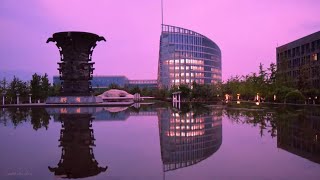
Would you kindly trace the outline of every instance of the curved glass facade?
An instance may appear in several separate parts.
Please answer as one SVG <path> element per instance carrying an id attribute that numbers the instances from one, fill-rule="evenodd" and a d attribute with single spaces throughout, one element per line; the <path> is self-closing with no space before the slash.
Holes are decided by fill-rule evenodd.
<path id="1" fill-rule="evenodd" d="M 164 108 L 162 109 L 158 109 L 160 143 L 161 149 L 161 154 L 164 170 L 165 172 L 182 168 L 196 164 L 206 159 L 218 151 L 222 143 L 222 109 L 214 109 L 210 112 L 200 114 L 197 112 L 192 111 L 183 113 Z"/>
<path id="2" fill-rule="evenodd" d="M 211 40 L 200 34 L 190 30 L 178 27 L 167 25 L 162 25 L 162 31 L 160 39 L 160 45 L 158 69 L 158 83 L 159 87 L 168 87 L 177 86 L 182 84 L 186 84 L 190 85 L 193 81 L 200 84 L 213 84 L 221 82 L 221 52 L 219 47 Z"/>

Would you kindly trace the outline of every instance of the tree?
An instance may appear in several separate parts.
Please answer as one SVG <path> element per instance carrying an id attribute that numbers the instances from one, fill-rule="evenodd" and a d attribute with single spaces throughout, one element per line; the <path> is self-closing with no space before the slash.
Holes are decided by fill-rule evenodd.
<path id="1" fill-rule="evenodd" d="M 2 97 L 2 94 L 5 93 L 6 95 L 7 91 L 6 93 L 7 89 L 7 83 L 6 78 L 2 78 L 4 79 L 0 81 L 0 97 Z M 2 102 L 2 99 L 1 100 Z"/>
<path id="2" fill-rule="evenodd" d="M 120 89 L 119 85 L 114 83 L 111 83 L 108 88 L 111 89 Z"/>
<path id="3" fill-rule="evenodd" d="M 191 99 L 190 98 L 191 89 L 187 86 L 189 85 L 180 85 L 179 87 L 179 91 L 181 91 L 181 99 L 187 100 Z"/>
<path id="4" fill-rule="evenodd" d="M 30 82 L 30 91 L 34 100 L 36 100 L 41 99 L 42 95 L 41 91 L 42 91 L 41 83 L 41 79 L 42 79 L 40 75 L 37 75 L 36 73 L 32 75 L 32 80 Z"/>
<path id="5" fill-rule="evenodd" d="M 156 90 L 153 95 L 155 97 L 158 99 L 162 100 L 166 100 L 170 95 L 170 93 L 168 89 L 164 88 L 159 88 L 161 89 L 156 89 Z"/>
<path id="6" fill-rule="evenodd" d="M 133 87 L 130 91 L 131 94 L 140 93 L 141 93 L 141 91 L 139 87 L 138 86 L 134 86 L 136 87 Z"/>
<path id="7" fill-rule="evenodd" d="M 47 76 L 46 72 L 44 76 L 41 76 L 41 99 L 44 100 L 48 97 L 50 88 L 50 82 L 49 84 L 48 74 Z"/>
<path id="8" fill-rule="evenodd" d="M 149 88 L 145 87 L 143 89 L 142 87 L 141 94 L 141 95 L 146 96 L 151 96 L 152 92 L 153 91 Z"/>
<path id="9" fill-rule="evenodd" d="M 267 75 L 266 71 L 264 70 L 263 65 L 261 62 L 259 65 L 259 73 L 260 83 L 264 83 L 266 79 Z"/>
<path id="10" fill-rule="evenodd" d="M 49 90 L 49 94 L 47 95 L 51 96 L 55 96 L 59 95 L 61 87 L 61 85 L 59 84 L 52 84 L 54 85 L 50 86 Z"/>
<path id="11" fill-rule="evenodd" d="M 299 90 L 295 90 L 293 91 L 292 91 L 286 94 L 285 99 L 286 97 L 286 102 L 293 103 L 304 103 L 305 99 L 305 98 Z"/>
<path id="12" fill-rule="evenodd" d="M 298 78 L 298 82 L 297 86 L 300 91 L 304 91 L 311 88 L 308 80 L 309 78 L 309 72 L 305 66 L 300 66 L 299 69 Z"/>
<path id="13" fill-rule="evenodd" d="M 22 98 L 27 98 L 29 93 L 27 83 L 22 81 L 18 78 L 14 76 L 14 77 L 10 84 L 9 85 L 7 95 L 10 99 L 11 104 L 12 103 L 16 102 L 17 93 L 18 95 L 19 93 L 22 101 Z"/>
<path id="14" fill-rule="evenodd" d="M 274 84 L 276 80 L 276 72 L 277 70 L 276 65 L 275 63 L 271 63 L 268 69 L 269 72 L 268 77 L 268 83 L 270 84 Z"/>
<path id="15" fill-rule="evenodd" d="M 4 79 L 0 81 L 0 93 L 4 92 L 5 91 L 6 91 L 8 81 L 7 83 L 6 78 L 2 78 Z"/>

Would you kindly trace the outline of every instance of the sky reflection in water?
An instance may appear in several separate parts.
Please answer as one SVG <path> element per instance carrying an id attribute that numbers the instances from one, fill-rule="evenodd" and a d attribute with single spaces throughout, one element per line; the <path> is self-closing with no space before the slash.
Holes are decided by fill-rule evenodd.
<path id="1" fill-rule="evenodd" d="M 320 171 L 320 116 L 317 110 L 278 108 L 264 110 L 226 109 L 219 107 L 208 108 L 195 106 L 183 106 L 181 110 L 174 109 L 161 105 L 135 107 L 115 107 L 60 108 L 6 109 L 0 110 L 0 135 L 1 139 L 0 168 L 0 179 L 51 179 L 55 177 L 66 178 L 110 179 L 259 179 L 263 178 L 268 179 L 320 179 Z"/>

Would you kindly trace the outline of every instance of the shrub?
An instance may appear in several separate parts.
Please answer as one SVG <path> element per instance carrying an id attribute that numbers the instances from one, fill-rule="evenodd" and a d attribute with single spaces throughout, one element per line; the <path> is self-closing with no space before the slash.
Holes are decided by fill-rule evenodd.
<path id="1" fill-rule="evenodd" d="M 305 98 L 302 93 L 298 90 L 293 90 L 295 91 L 290 91 L 290 92 L 286 94 L 285 98 L 287 103 L 291 103 L 302 104 L 305 102 Z"/>

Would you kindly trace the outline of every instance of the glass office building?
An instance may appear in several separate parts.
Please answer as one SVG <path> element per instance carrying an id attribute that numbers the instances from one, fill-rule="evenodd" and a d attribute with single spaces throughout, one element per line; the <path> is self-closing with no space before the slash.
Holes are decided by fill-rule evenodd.
<path id="1" fill-rule="evenodd" d="M 218 151 L 222 143 L 222 109 L 213 109 L 212 112 L 201 113 L 192 111 L 184 113 L 165 108 L 158 109 L 159 130 L 161 150 L 161 156 L 163 164 L 163 168 L 164 172 L 182 168 L 196 164 L 206 159 Z"/>
<path id="2" fill-rule="evenodd" d="M 158 87 L 168 87 L 177 86 L 181 84 L 186 84 L 190 85 L 194 82 L 201 84 L 213 84 L 221 82 L 221 50 L 212 40 L 196 32 L 186 29 L 168 25 L 162 25 L 162 31 L 160 39 L 160 45 L 158 69 Z"/>
<path id="3" fill-rule="evenodd" d="M 93 89 L 100 88 L 108 88 L 111 84 L 115 84 L 122 88 L 125 87 L 131 88 L 138 87 L 142 89 L 145 88 L 149 88 L 153 89 L 157 88 L 157 80 L 152 79 L 138 80 L 130 80 L 125 76 L 100 76 L 94 75 L 91 81 L 91 84 Z M 59 76 L 53 76 L 53 84 L 57 85 L 61 83 Z"/>

